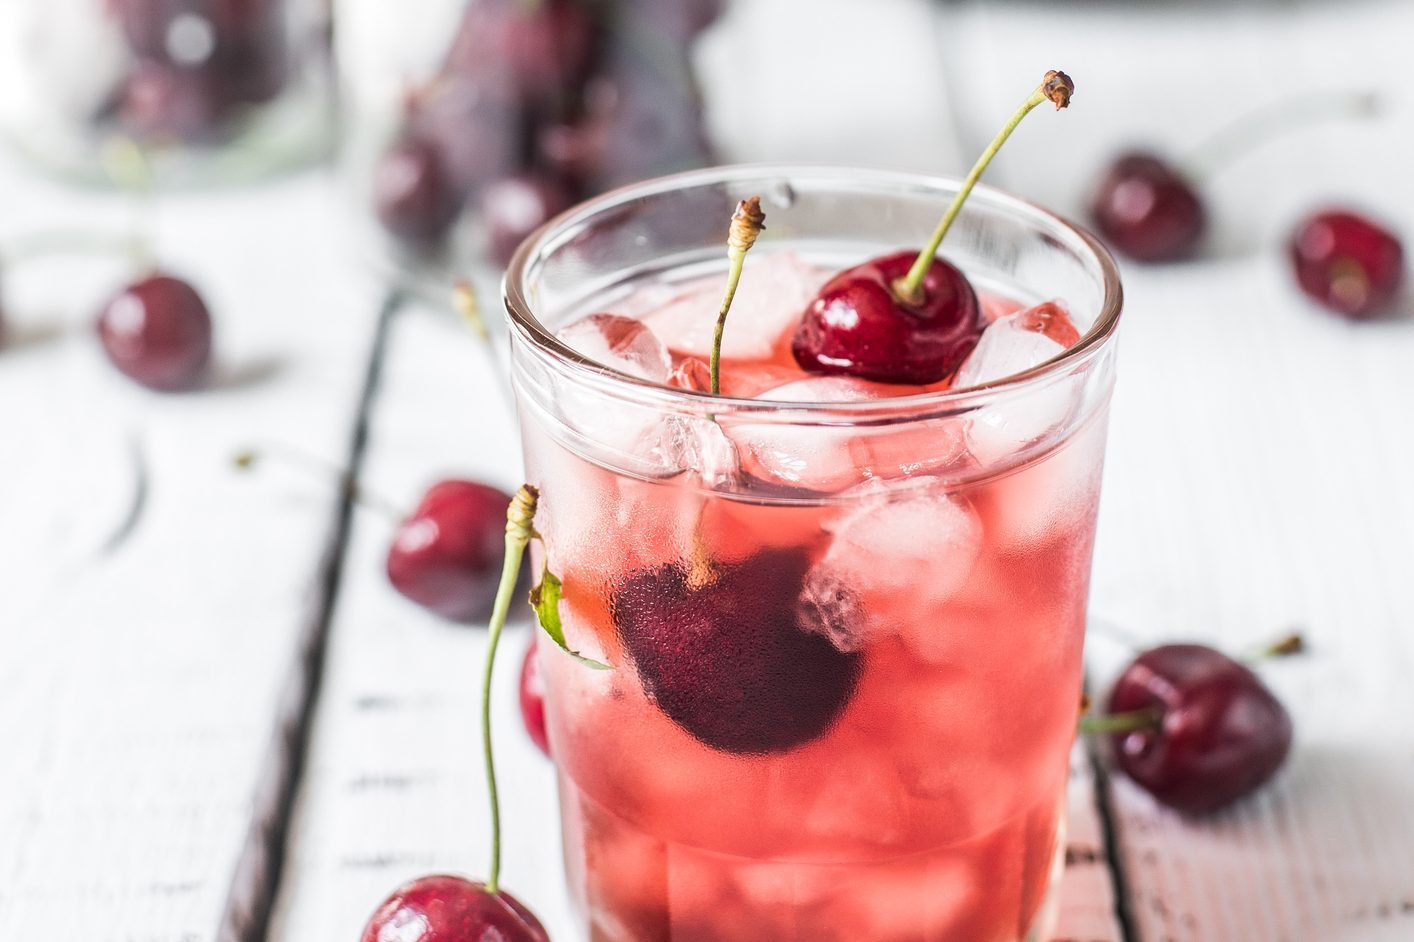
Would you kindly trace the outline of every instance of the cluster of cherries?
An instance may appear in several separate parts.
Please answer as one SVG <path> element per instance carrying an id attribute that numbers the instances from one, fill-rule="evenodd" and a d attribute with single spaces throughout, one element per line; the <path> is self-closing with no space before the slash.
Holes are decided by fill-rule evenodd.
<path id="1" fill-rule="evenodd" d="M 593 191 L 706 162 L 710 153 L 702 126 L 700 100 L 687 57 L 687 44 L 719 15 L 723 0 L 471 0 L 445 61 L 434 79 L 409 93 L 400 132 L 375 171 L 374 198 L 377 216 L 386 230 L 413 249 L 433 249 L 443 241 L 465 207 L 470 207 L 484 230 L 492 257 L 503 265 L 523 238 L 545 221 Z"/>
<path id="2" fill-rule="evenodd" d="M 861 655 L 840 650 L 799 624 L 795 602 L 809 563 L 800 551 L 771 548 L 742 561 L 685 560 L 627 574 L 614 588 L 610 608 L 624 650 L 657 707 L 697 740 L 722 752 L 759 755 L 789 750 L 822 734 L 847 703 L 857 682 Z M 1247 667 L 1216 650 L 1198 645 L 1167 645 L 1141 654 L 1121 675 L 1110 698 L 1108 717 L 1119 766 L 1161 801 L 1189 812 L 1209 812 L 1241 797 L 1272 777 L 1289 750 L 1292 724 L 1279 703 Z M 809 371 L 860 376 L 882 382 L 927 383 L 950 375 L 976 344 L 984 324 L 975 291 L 961 271 L 935 254 L 949 225 L 994 151 L 1026 113 L 1045 100 L 1066 107 L 1074 86 L 1064 73 L 1051 72 L 971 172 L 928 247 L 875 259 L 841 272 L 825 285 L 803 315 L 791 345 L 798 363 Z M 456 876 L 424 876 L 400 888 L 375 912 L 364 931 L 363 942 L 428 941 L 444 938 L 495 938 L 518 942 L 546 942 L 545 928 L 506 891 Z M 548 755 L 543 687 L 533 645 L 522 662 L 519 697 L 525 728 L 536 745 Z M 732 269 L 721 315 L 724 319 L 747 251 L 762 223 L 758 199 L 738 206 L 728 247 Z M 480 526 L 499 534 L 501 519 L 487 510 Z"/>
<path id="3" fill-rule="evenodd" d="M 1184 170 L 1155 152 L 1135 150 L 1123 154 L 1110 165 L 1092 198 L 1091 214 L 1097 229 L 1115 250 L 1135 260 L 1154 263 L 1186 260 L 1197 253 L 1207 228 L 1208 216 L 1196 173 Z M 1399 238 L 1385 226 L 1352 209 L 1332 207 L 1312 213 L 1297 224 L 1289 237 L 1287 251 L 1294 275 L 1301 290 L 1318 303 L 1339 314 L 1355 320 L 1365 320 L 1387 312 L 1396 297 L 1404 276 L 1404 252 Z"/>
<path id="4" fill-rule="evenodd" d="M 126 131 L 147 139 L 202 143 L 215 137 L 246 108 L 268 102 L 278 94 L 286 83 L 289 65 L 284 32 L 285 0 L 107 0 L 105 7 L 118 24 L 134 58 L 132 66 L 115 91 L 109 111 L 101 117 L 116 118 Z"/>

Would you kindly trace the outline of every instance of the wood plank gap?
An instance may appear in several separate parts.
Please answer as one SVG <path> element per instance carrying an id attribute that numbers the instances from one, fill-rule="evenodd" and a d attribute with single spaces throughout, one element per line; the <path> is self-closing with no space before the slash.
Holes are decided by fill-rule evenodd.
<path id="1" fill-rule="evenodd" d="M 1114 913 L 1123 942 L 1140 942 L 1131 910 L 1129 884 L 1123 865 L 1118 835 L 1117 818 L 1113 807 L 1109 773 L 1092 737 L 1084 737 L 1084 750 L 1090 764 L 1094 785 L 1096 804 L 1103 842 L 1106 862 L 1114 890 Z"/>
<path id="2" fill-rule="evenodd" d="M 263 942 L 267 938 L 275 899 L 279 890 L 292 811 L 304 769 L 306 753 L 323 677 L 325 654 L 353 516 L 355 487 L 367 444 L 370 420 L 392 322 L 406 298 L 395 288 L 385 295 L 377 322 L 350 439 L 347 462 L 328 541 L 315 572 L 315 591 L 290 671 L 282 692 L 275 733 L 260 775 L 248 833 L 237 862 L 217 932 L 217 942 Z"/>

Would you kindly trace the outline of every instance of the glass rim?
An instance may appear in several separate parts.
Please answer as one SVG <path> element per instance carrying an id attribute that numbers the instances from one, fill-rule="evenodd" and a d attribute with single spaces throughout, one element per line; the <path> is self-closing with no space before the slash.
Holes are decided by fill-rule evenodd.
<path id="1" fill-rule="evenodd" d="M 982 183 L 975 186 L 968 204 L 984 203 L 1034 221 L 1040 228 L 1069 240 L 1069 248 L 1093 261 L 1100 270 L 1103 295 L 1099 313 L 1077 343 L 1030 369 L 975 386 L 872 400 L 837 402 L 771 400 L 718 395 L 709 392 L 672 387 L 615 370 L 581 354 L 561 340 L 535 316 L 524 283 L 536 260 L 558 245 L 556 235 L 572 231 L 633 201 L 709 184 L 731 184 L 776 177 L 789 181 L 806 177 L 817 180 L 844 179 L 858 185 L 950 193 L 962 184 L 958 178 L 907 171 L 859 168 L 840 165 L 763 163 L 724 165 L 677 173 L 623 186 L 577 204 L 546 222 L 517 247 L 502 279 L 502 298 L 509 324 L 530 347 L 608 394 L 678 411 L 750 413 L 830 414 L 873 419 L 922 411 L 960 412 L 975 408 L 987 400 L 1032 389 L 1096 357 L 1115 333 L 1124 299 L 1116 261 L 1099 239 L 1081 226 L 1040 205 Z"/>

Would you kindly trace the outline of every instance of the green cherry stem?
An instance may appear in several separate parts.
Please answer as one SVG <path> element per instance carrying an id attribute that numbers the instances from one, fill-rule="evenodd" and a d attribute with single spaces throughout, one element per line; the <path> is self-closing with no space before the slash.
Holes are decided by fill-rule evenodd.
<path id="1" fill-rule="evenodd" d="M 1329 93 L 1306 93 L 1269 104 L 1222 128 L 1190 152 L 1179 166 L 1193 185 L 1199 185 L 1211 179 L 1217 172 L 1262 144 L 1290 130 L 1331 120 L 1375 118 L 1381 113 L 1381 102 L 1378 93 L 1341 91 Z"/>
<path id="2" fill-rule="evenodd" d="M 1063 72 L 1051 70 L 1045 74 L 1042 82 L 1015 112 L 972 166 L 925 248 L 921 251 L 908 273 L 893 284 L 895 294 L 905 303 L 917 304 L 922 302 L 922 284 L 942 242 L 971 192 L 998 151 L 1025 117 L 1044 101 L 1052 101 L 1058 110 L 1068 107 L 1074 91 L 1074 82 Z"/>
<path id="3" fill-rule="evenodd" d="M 1303 634 L 1293 631 L 1267 644 L 1253 650 L 1241 658 L 1242 662 L 1249 666 L 1254 666 L 1268 660 L 1286 657 L 1304 653 L 1306 649 L 1306 643 Z"/>
<path id="4" fill-rule="evenodd" d="M 759 196 L 753 196 L 739 202 L 731 220 L 728 242 L 729 273 L 727 286 L 716 322 L 710 357 L 710 382 L 712 395 L 720 395 L 720 352 L 726 320 L 735 295 L 744 265 L 745 256 L 754 244 L 759 233 L 764 227 L 765 216 L 761 208 Z"/>
<path id="5" fill-rule="evenodd" d="M 1082 715 L 1078 721 L 1079 732 L 1085 734 L 1109 734 L 1159 729 L 1162 719 L 1160 713 L 1152 708 L 1106 715 Z"/>
<path id="6" fill-rule="evenodd" d="M 502 573 L 490 620 L 483 680 L 481 712 L 482 739 L 492 826 L 492 855 L 486 886 L 488 892 L 494 894 L 498 891 L 501 853 L 501 819 L 492 745 L 491 716 L 491 686 L 496 652 L 509 610 L 525 550 L 534 533 L 532 525 L 538 499 L 538 491 L 530 485 L 522 485 L 508 506 L 505 543 L 505 555 Z"/>

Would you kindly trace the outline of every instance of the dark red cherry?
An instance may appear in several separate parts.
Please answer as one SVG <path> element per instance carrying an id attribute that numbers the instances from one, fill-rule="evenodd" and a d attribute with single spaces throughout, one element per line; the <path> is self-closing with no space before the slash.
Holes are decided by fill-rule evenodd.
<path id="1" fill-rule="evenodd" d="M 726 752 L 757 755 L 786 751 L 825 734 L 853 694 L 862 664 L 862 656 L 837 650 L 823 635 L 809 631 L 800 620 L 798 601 L 809 560 L 798 550 L 766 550 L 739 562 L 714 564 L 703 573 L 684 562 L 631 573 L 616 586 L 611 597 L 611 614 L 620 638 L 650 699 L 671 719 L 704 744 Z"/>
<path id="2" fill-rule="evenodd" d="M 552 124 L 540 129 L 536 143 L 539 157 L 566 178 L 587 189 L 598 190 L 700 165 L 710 160 L 711 150 L 704 131 L 701 101 L 688 73 L 665 75 L 643 63 L 621 62 L 589 83 L 584 91 L 585 113 L 577 122 Z"/>
<path id="3" fill-rule="evenodd" d="M 554 176 L 541 172 L 524 172 L 495 181 L 482 192 L 479 201 L 479 218 L 486 232 L 492 259 L 499 265 L 506 265 L 522 241 L 547 221 L 573 204 L 574 195 L 568 187 Z"/>
<path id="4" fill-rule="evenodd" d="M 525 906 L 504 890 L 492 894 L 481 884 L 451 875 L 431 875 L 416 879 L 400 887 L 373 913 L 363 931 L 362 942 L 549 942 L 548 934 L 540 922 Z"/>
<path id="5" fill-rule="evenodd" d="M 1114 249 L 1134 259 L 1151 262 L 1180 260 L 1192 256 L 1196 251 L 1206 226 L 1206 215 L 1201 199 L 1190 182 L 1158 155 L 1137 151 L 1124 154 L 1111 165 L 1093 198 L 1092 217 L 1099 232 Z"/>
<path id="6" fill-rule="evenodd" d="M 387 555 L 386 568 L 391 583 L 402 595 L 448 619 L 461 622 L 478 622 L 489 615 L 498 585 L 503 559 L 506 509 L 512 497 L 500 489 L 472 481 L 452 479 L 433 484 L 416 508 L 397 528 Z"/>
<path id="7" fill-rule="evenodd" d="M 595 46 L 595 25 L 581 0 L 538 0 L 532 4 L 520 0 L 472 0 L 447 58 L 446 71 L 466 78 L 481 79 L 493 71 L 507 75 L 522 95 L 532 99 L 556 99 L 571 95 L 577 83 L 584 80 Z"/>
<path id="8" fill-rule="evenodd" d="M 1330 309 L 1353 319 L 1365 319 L 1387 307 L 1397 294 L 1404 275 L 1403 246 L 1393 233 L 1363 216 L 1345 210 L 1325 210 L 1305 219 L 1296 228 L 1290 242 L 1290 257 L 1298 283 L 1306 294 Z"/>
<path id="9" fill-rule="evenodd" d="M 1250 669 L 1216 650 L 1196 644 L 1176 644 L 1157 647 L 1140 655 L 1121 675 L 1110 696 L 1108 710 L 1114 714 L 1153 710 L 1158 726 L 1113 734 L 1116 763 L 1127 775 L 1165 804 L 1193 815 L 1214 811 L 1242 798 L 1269 780 L 1283 763 L 1292 742 L 1292 725 L 1286 710 Z"/>
<path id="10" fill-rule="evenodd" d="M 412 136 L 398 142 L 384 155 L 375 172 L 374 195 L 376 213 L 383 227 L 396 237 L 419 246 L 432 246 L 445 237 L 462 209 L 463 197 L 446 172 L 440 153 L 428 142 Z"/>
<path id="11" fill-rule="evenodd" d="M 908 304 L 899 299 L 892 286 L 912 267 L 918 253 L 906 251 L 878 258 L 841 272 L 825 284 L 805 312 L 792 340 L 792 351 L 799 366 L 810 372 L 847 374 L 881 382 L 924 385 L 938 381 L 953 373 L 975 346 L 987 322 L 972 286 L 959 269 L 935 257 L 924 279 L 921 304 Z"/>
<path id="12" fill-rule="evenodd" d="M 523 722 L 528 735 L 541 752 L 549 757 L 550 753 L 547 735 L 544 680 L 541 675 L 536 646 L 533 638 L 524 655 L 519 683 L 519 701 Z"/>
<path id="13" fill-rule="evenodd" d="M 97 327 L 101 343 L 108 357 L 119 370 L 143 385 L 156 390 L 179 390 L 192 388 L 199 383 L 209 363 L 212 344 L 212 322 L 208 309 L 199 294 L 187 282 L 168 275 L 157 274 L 130 285 L 108 302 L 99 313 Z"/>

